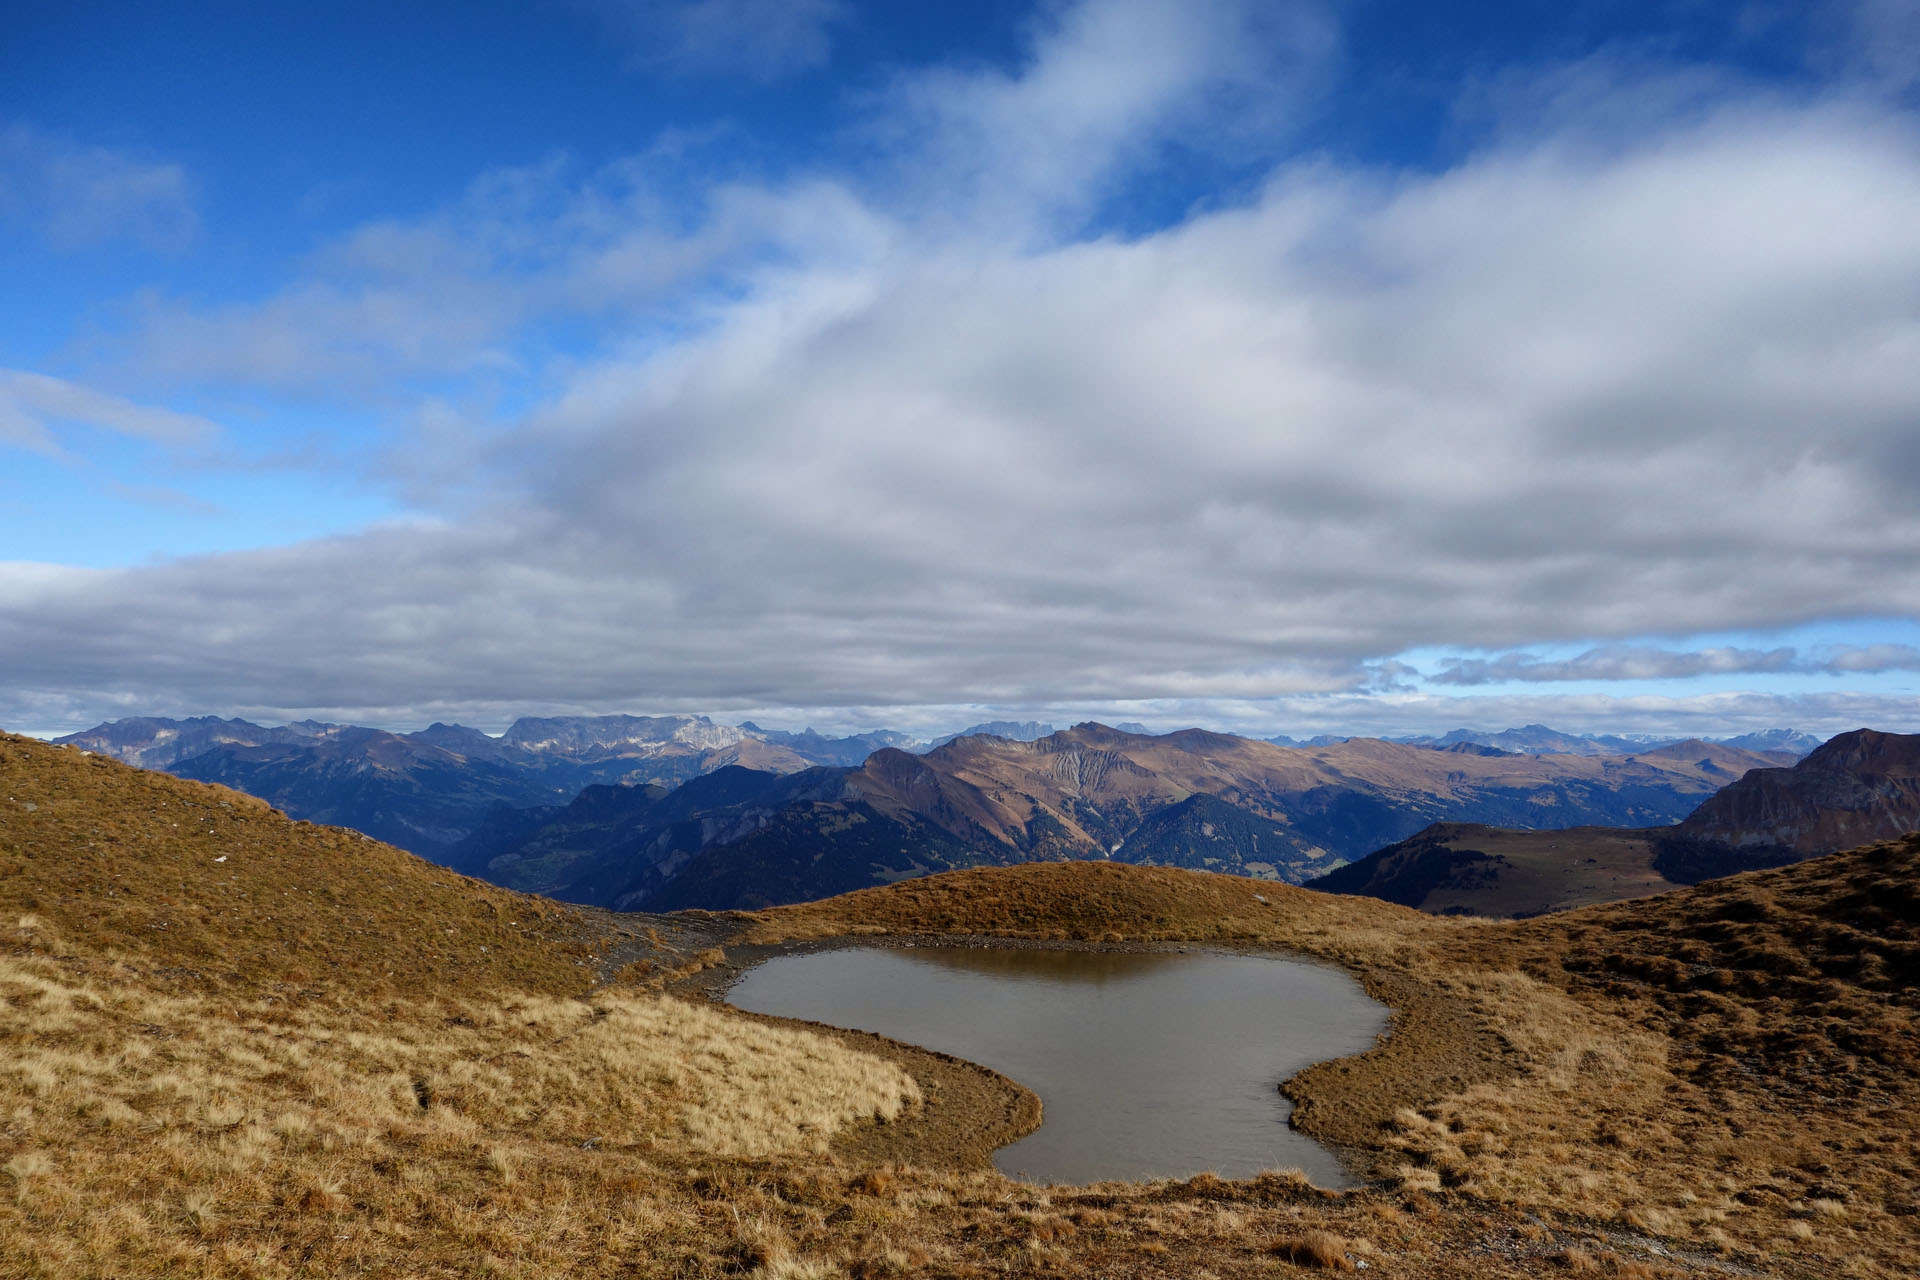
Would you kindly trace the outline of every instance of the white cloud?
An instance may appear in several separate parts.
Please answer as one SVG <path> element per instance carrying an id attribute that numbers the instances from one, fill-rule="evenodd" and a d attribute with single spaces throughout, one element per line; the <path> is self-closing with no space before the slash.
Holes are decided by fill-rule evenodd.
<path id="1" fill-rule="evenodd" d="M 760 81 L 772 81 L 823 66 L 831 55 L 835 28 L 852 20 L 853 12 L 845 0 L 581 0 L 627 41 L 640 65 L 689 73 L 739 73 Z"/>
<path id="2" fill-rule="evenodd" d="M 420 221 L 374 221 L 316 251 L 302 277 L 265 299 L 208 306 L 152 293 L 136 300 L 128 332 L 102 341 L 102 348 L 155 379 L 243 385 L 392 405 L 410 401 L 419 383 L 450 377 L 537 384 L 547 360 L 559 358 L 543 343 L 542 326 L 555 322 L 609 329 L 624 341 L 653 327 L 679 335 L 709 319 L 702 292 L 724 297 L 739 292 L 750 278 L 785 263 L 858 261 L 886 248 L 892 227 L 834 181 L 810 178 L 779 189 L 724 184 L 701 192 L 701 219 L 690 229 L 657 188 L 671 158 L 649 154 L 581 176 L 565 157 L 483 175 L 450 208 Z"/>
<path id="3" fill-rule="evenodd" d="M 151 249 L 165 251 L 183 248 L 196 235 L 199 225 L 192 183 L 180 164 L 147 162 L 114 149 L 87 145 L 16 122 L 0 129 L 0 216 L 31 225 L 48 244 L 65 252 L 126 238 Z"/>
<path id="4" fill-rule="evenodd" d="M 1320 733 L 1391 736 L 1437 733 L 1463 727 L 1487 732 L 1536 722 L 1573 733 L 1639 733 L 1677 737 L 1724 737 L 1771 728 L 1793 728 L 1825 737 L 1863 727 L 1906 733 L 1920 732 L 1920 697 L 1853 692 L 1782 694 L 1751 691 L 1671 696 L 1517 695 L 1450 697 L 1430 693 L 1381 698 L 1341 697 L 1283 702 L 1264 709 L 1267 720 L 1244 714 L 1240 721 L 1251 732 L 1256 724 L 1277 723 L 1282 731 L 1301 738 Z"/>
<path id="5" fill-rule="evenodd" d="M 1707 675 L 1774 673 L 1801 669 L 1798 652 L 1790 647 L 1761 650 L 1722 647 L 1680 652 L 1641 646 L 1609 646 L 1593 649 L 1567 660 L 1549 660 L 1525 653 L 1507 653 L 1491 659 L 1466 659 L 1449 662 L 1430 680 L 1440 685 L 1474 685 L 1511 682 L 1686 679 Z"/>
<path id="6" fill-rule="evenodd" d="M 175 446 L 209 443 L 220 434 L 218 426 L 206 419 L 137 403 L 78 384 L 27 371 L 0 369 L 0 443 L 54 456 L 63 453 L 59 438 L 73 427 L 92 428 Z"/>
<path id="7" fill-rule="evenodd" d="M 155 360 L 226 377 L 361 378 L 391 391 L 420 370 L 527 369 L 541 318 L 590 315 L 607 325 L 599 356 L 543 369 L 556 389 L 499 436 L 462 440 L 443 413 L 429 473 L 470 477 L 441 523 L 123 572 L 0 582 L 0 641 L 21 697 L 151 695 L 174 706 L 413 709 L 596 707 L 1100 706 L 1169 700 L 1419 717 L 1455 707 L 1400 691 L 1381 660 L 1426 644 L 1485 650 L 1788 627 L 1815 618 L 1920 615 L 1920 382 L 1920 142 L 1905 116 L 1857 103 L 1755 101 L 1728 87 L 1701 108 L 1608 139 L 1521 130 L 1443 173 L 1387 173 L 1309 159 L 1280 166 L 1248 201 L 1130 239 L 1041 235 L 1123 183 L 1157 145 L 1221 107 L 1207 86 L 1242 77 L 1234 40 L 1177 30 L 1156 6 L 1117 1 L 1067 11 L 1021 76 L 937 75 L 918 91 L 935 135 L 893 159 L 917 182 L 925 156 L 966 157 L 988 197 L 973 205 L 934 183 L 887 202 L 871 178 L 718 187 L 691 231 L 658 217 L 644 164 L 571 181 L 563 167 L 495 178 L 441 219 L 370 227 L 325 254 L 324 275 L 254 307 L 154 324 Z M 1620 727 L 1623 715 L 1758 714 L 1759 703 L 1559 701 L 1569 727 Z M 1760 657 L 1688 658 L 1764 672 Z"/>
<path id="8" fill-rule="evenodd" d="M 1861 646 L 1841 646 L 1824 653 L 1819 660 L 1820 667 L 1835 673 L 1861 674 L 1894 671 L 1920 671 L 1920 649 L 1910 645 L 1887 643 Z"/>
<path id="9" fill-rule="evenodd" d="M 1042 10 L 1050 20 L 1034 31 L 1026 63 L 1018 69 L 938 69 L 906 77 L 881 101 L 873 132 L 899 150 L 905 162 L 889 184 L 905 194 L 911 218 L 949 233 L 1017 242 L 1075 228 L 1120 181 L 1175 143 L 1199 149 L 1264 150 L 1288 130 L 1286 113 L 1322 82 L 1335 31 L 1318 5 L 1258 6 L 1235 0 L 1107 0 Z"/>
<path id="10" fill-rule="evenodd" d="M 1754 674 L 1863 674 L 1920 669 L 1920 650 L 1910 645 L 1885 643 L 1861 646 L 1828 646 L 1808 654 L 1791 646 L 1763 650 L 1727 647 L 1679 650 L 1629 645 L 1614 645 L 1595 648 L 1568 659 L 1545 659 L 1530 653 L 1506 653 L 1487 659 L 1456 659 L 1445 662 L 1429 681 L 1442 686 L 1467 686 L 1514 682 L 1629 681 L 1691 679 L 1703 676 Z"/>

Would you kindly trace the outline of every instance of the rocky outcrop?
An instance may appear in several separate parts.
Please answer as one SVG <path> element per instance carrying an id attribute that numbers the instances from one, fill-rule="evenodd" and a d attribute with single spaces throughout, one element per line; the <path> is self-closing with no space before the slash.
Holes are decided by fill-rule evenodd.
<path id="1" fill-rule="evenodd" d="M 1680 825 L 1686 835 L 1740 849 L 1781 849 L 1807 857 L 1898 837 L 1920 828 L 1920 735 L 1901 735 L 1862 729 L 1833 738 L 1791 768 L 1754 769 L 1707 800 Z"/>

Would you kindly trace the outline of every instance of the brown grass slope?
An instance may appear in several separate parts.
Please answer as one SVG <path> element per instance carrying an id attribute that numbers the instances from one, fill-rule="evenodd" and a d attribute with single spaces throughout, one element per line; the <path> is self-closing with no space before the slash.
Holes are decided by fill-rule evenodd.
<path id="1" fill-rule="evenodd" d="M 0 1276 L 655 1274 L 735 1247 L 687 1185 L 700 1161 L 821 1153 L 837 1129 L 918 1106 L 918 1085 L 897 1066 L 809 1032 L 769 1027 L 646 992 L 594 987 L 606 926 L 568 907 L 478 884 L 350 832 L 291 823 L 254 799 L 16 737 L 0 737 L 0 1151 Z"/>
<path id="2" fill-rule="evenodd" d="M 0 897 L 17 912 L 29 912 L 77 946 L 240 986 L 349 979 L 364 993 L 432 987 L 476 992 L 511 987 L 554 994 L 581 992 L 592 982 L 583 916 L 572 908 L 481 884 L 345 829 L 290 822 L 262 801 L 238 792 L 130 768 L 99 756 L 0 734 Z"/>
<path id="3" fill-rule="evenodd" d="M 1582 1004 L 1629 1020 L 1665 1060 L 1643 1101 L 1629 1105 L 1617 1094 L 1588 1109 L 1604 1113 L 1594 1137 L 1648 1170 L 1635 1180 L 1656 1211 L 1647 1223 L 1660 1229 L 1715 1204 L 1713 1230 L 1732 1232 L 1740 1216 L 1779 1217 L 1792 1237 L 1807 1240 L 1836 1231 L 1856 1244 L 1848 1258 L 1857 1272 L 1878 1264 L 1910 1272 L 1920 1259 L 1920 941 L 1920 834 L 1775 870 L 1747 873 L 1642 901 L 1584 909 L 1488 934 L 1479 954 L 1557 985 Z M 1452 1126 L 1456 1107 L 1431 1112 Z"/>
<path id="4" fill-rule="evenodd" d="M 751 917 L 655 922 L 662 933 L 741 929 L 737 941 L 910 932 L 1287 947 L 1346 966 L 1395 1007 L 1394 1034 L 1366 1056 L 1318 1066 L 1289 1083 L 1303 1126 L 1343 1142 L 1380 1183 L 1339 1197 L 1278 1174 L 1247 1181 L 1034 1189 L 977 1171 L 869 1162 L 915 1160 L 916 1114 L 952 1106 L 912 1050 L 870 1046 L 592 981 L 595 970 L 648 948 L 636 937 L 603 954 L 607 934 L 644 930 L 467 882 L 349 833 L 295 825 L 236 796 L 8 737 L 0 757 L 0 1274 L 30 1276 L 754 1276 L 763 1279 L 1049 1275 L 1264 1277 L 1352 1267 L 1401 1276 L 1909 1274 L 1916 1259 L 1912 981 L 1914 845 L 1868 851 L 1640 903 L 1516 925 L 1452 919 L 1203 873 L 1095 864 L 1043 864 L 933 878 Z"/>
<path id="5" fill-rule="evenodd" d="M 1760 1071 L 1797 1096 L 1870 1102 L 1906 1085 L 1920 1057 L 1920 835 L 1798 865 L 1723 879 L 1643 903 L 1617 905 L 1576 913 L 1541 935 L 1566 949 L 1561 963 L 1579 989 L 1652 1000 L 1660 1012 L 1651 1016 L 1685 1039 L 1696 1076 L 1714 1081 Z"/>
<path id="6" fill-rule="evenodd" d="M 1776 1274 L 1908 1275 L 1920 1260 L 1920 1049 L 1915 1020 L 1920 836 L 1626 903 L 1521 923 L 1431 917 L 1371 903 L 1198 873 L 1098 865 L 1039 865 L 952 874 L 763 914 L 760 938 L 860 932 L 1006 932 L 1046 939 L 1177 939 L 1285 947 L 1345 965 L 1396 1008 L 1391 1036 L 1367 1056 L 1312 1068 L 1287 1086 L 1303 1104 L 1295 1123 L 1357 1149 L 1363 1164 L 1410 1191 L 1425 1189 L 1518 1214 L 1573 1215 L 1613 1226 L 1606 1239 L 1663 1237 L 1668 1253 Z"/>

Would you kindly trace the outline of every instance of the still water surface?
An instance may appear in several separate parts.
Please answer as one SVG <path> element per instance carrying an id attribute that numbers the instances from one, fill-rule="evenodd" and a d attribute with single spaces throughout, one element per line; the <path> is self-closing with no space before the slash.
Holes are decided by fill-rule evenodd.
<path id="1" fill-rule="evenodd" d="M 920 947 L 906 950 L 856 948 L 774 958 L 746 973 L 727 998 L 742 1009 L 874 1032 L 990 1066 L 1033 1090 L 1043 1102 L 1043 1123 L 1036 1132 L 995 1154 L 1002 1172 L 1043 1183 L 1188 1176 L 1205 1170 L 1238 1179 L 1272 1168 L 1300 1168 L 1319 1186 L 1337 1187 L 1350 1181 L 1330 1152 L 1286 1126 L 1291 1105 L 1278 1091 L 1279 1083 L 1309 1064 L 1364 1050 L 1386 1025 L 1386 1011 L 1344 973 L 1301 961 L 1223 953 L 1125 953 L 1030 949 Z"/>

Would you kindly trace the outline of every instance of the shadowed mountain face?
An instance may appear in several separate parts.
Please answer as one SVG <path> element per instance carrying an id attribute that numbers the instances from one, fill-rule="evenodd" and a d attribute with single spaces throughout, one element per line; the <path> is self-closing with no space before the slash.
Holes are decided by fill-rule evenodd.
<path id="1" fill-rule="evenodd" d="M 1834 738 L 1791 768 L 1757 769 L 1704 802 L 1683 824 L 1688 835 L 1743 850 L 1776 850 L 1810 856 L 1894 838 L 1920 826 L 1920 735 L 1896 735 L 1864 729 Z"/>
<path id="2" fill-rule="evenodd" d="M 130 763 L 201 781 L 215 781 L 260 797 L 299 819 L 349 826 L 426 857 L 445 862 L 489 820 L 496 828 L 514 825 L 494 812 L 562 806 L 585 788 L 615 783 L 672 785 L 734 765 L 774 774 L 801 771 L 821 762 L 865 758 L 868 734 L 856 740 L 749 731 L 695 716 L 522 718 L 498 739 L 466 726 L 441 724 L 410 734 L 312 722 L 267 728 L 244 720 L 138 718 L 104 724 L 58 741 Z"/>
<path id="3" fill-rule="evenodd" d="M 1301 750 L 1196 730 L 1154 737 L 1086 723 L 1028 743 L 989 735 L 958 739 L 920 756 L 884 748 L 853 769 L 815 769 L 768 781 L 756 795 L 667 815 L 648 801 L 599 810 L 586 796 L 534 829 L 507 814 L 454 856 L 456 865 L 504 884 L 624 909 L 692 906 L 718 908 L 791 902 L 953 867 L 1065 859 L 1097 859 L 1218 870 L 1295 883 L 1443 818 L 1525 823 L 1672 822 L 1741 770 L 1771 763 L 1769 758 L 1699 743 L 1633 758 L 1529 756 L 1440 751 L 1367 739 Z"/>
<path id="4" fill-rule="evenodd" d="M 1586 826 L 1557 830 L 1515 830 L 1479 824 L 1438 823 L 1366 857 L 1307 882 L 1307 887 L 1328 892 L 1373 897 L 1439 914 L 1522 917 L 1662 892 L 1676 885 L 1654 867 L 1655 843 L 1674 828 L 1628 829 Z"/>
<path id="5" fill-rule="evenodd" d="M 134 717 L 108 723 L 55 740 L 59 745 L 72 745 L 140 767 L 167 770 L 179 761 L 223 748 L 306 743 L 341 726 L 308 721 L 270 727 L 243 720 L 203 716 L 180 720 L 151 717 Z"/>
<path id="6" fill-rule="evenodd" d="M 524 807 L 554 803 L 571 795 L 589 780 L 591 773 L 576 766 L 525 763 L 496 755 L 470 756 L 407 737 L 369 729 L 349 728 L 304 742 L 225 746 L 173 763 L 167 771 L 184 778 L 221 784 L 263 798 L 296 818 L 349 827 L 438 861 L 496 806 Z"/>
<path id="7" fill-rule="evenodd" d="M 1231 805 L 1211 795 L 1196 794 L 1150 814 L 1110 855 L 1112 860 L 1142 865 L 1180 866 L 1263 879 L 1296 882 L 1320 867 L 1322 860 L 1301 854 L 1285 825 Z"/>
<path id="8" fill-rule="evenodd" d="M 1529 915 L 1650 894 L 1739 872 L 1775 867 L 1920 830 L 1920 735 L 1895 735 L 1865 729 L 1835 737 L 1790 768 L 1754 768 L 1706 799 L 1685 820 L 1672 827 L 1641 829 L 1586 827 L 1568 830 L 1520 830 L 1481 825 L 1437 824 L 1309 883 L 1314 889 L 1371 896 L 1436 912 L 1506 916 Z M 1666 750 L 1684 756 L 1692 744 L 1680 744 Z"/>

